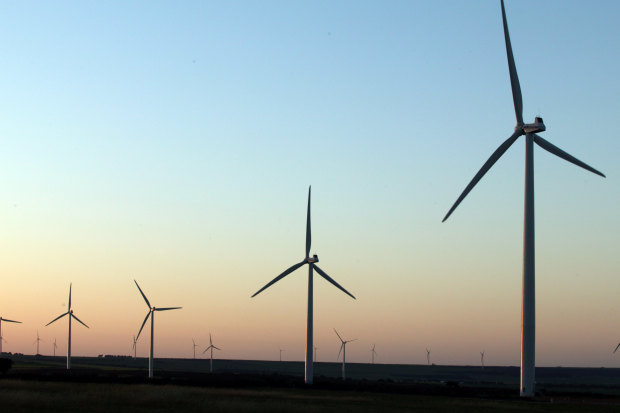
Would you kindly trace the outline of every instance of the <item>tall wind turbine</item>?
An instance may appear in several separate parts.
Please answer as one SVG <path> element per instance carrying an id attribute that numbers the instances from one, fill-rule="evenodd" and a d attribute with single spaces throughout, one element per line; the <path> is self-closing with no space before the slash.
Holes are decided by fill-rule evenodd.
<path id="1" fill-rule="evenodd" d="M 2 342 L 3 338 L 2 333 L 2 322 L 18 323 L 22 323 L 20 321 L 16 321 L 2 318 L 1 316 L 0 319 L 0 355 L 2 352 Z"/>
<path id="2" fill-rule="evenodd" d="M 71 369 L 71 323 L 72 317 L 81 324 L 88 328 L 90 328 L 80 320 L 73 314 L 73 310 L 71 308 L 71 296 L 72 284 L 70 284 L 70 288 L 68 306 L 68 311 L 62 314 L 45 325 L 48 326 L 63 317 L 68 315 L 68 334 L 67 357 L 67 370 Z"/>
<path id="3" fill-rule="evenodd" d="M 138 339 L 143 328 L 150 316 L 151 319 L 151 338 L 150 342 L 149 363 L 149 378 L 153 378 L 153 363 L 154 341 L 154 315 L 156 311 L 164 311 L 177 309 L 181 309 L 183 307 L 178 307 L 158 308 L 150 305 L 150 303 L 136 281 L 134 280 L 135 283 L 145 301 L 147 306 L 149 310 L 142 324 L 138 334 L 136 340 Z"/>
<path id="4" fill-rule="evenodd" d="M 369 351 L 371 351 L 372 359 L 372 364 L 375 364 L 375 355 L 377 355 L 376 351 L 375 350 L 375 344 L 373 344 L 373 346 L 371 350 Z"/>
<path id="5" fill-rule="evenodd" d="M 484 370 L 484 358 L 485 352 L 483 351 L 480 353 L 481 357 L 481 365 Z"/>
<path id="6" fill-rule="evenodd" d="M 358 339 L 348 340 L 343 340 L 337 331 L 334 328 L 334 330 L 341 342 L 341 346 L 338 355 L 337 360 L 340 356 L 341 351 L 343 355 L 342 368 L 342 379 L 345 380 L 346 376 L 345 372 L 346 360 L 346 344 L 353 341 L 355 341 Z"/>
<path id="7" fill-rule="evenodd" d="M 210 341 L 210 345 L 204 350 L 203 354 L 209 350 L 210 350 L 210 371 L 212 374 L 213 370 L 213 351 L 214 349 L 218 350 L 222 350 L 221 349 L 213 345 L 212 341 L 211 332 L 209 335 Z"/>
<path id="8" fill-rule="evenodd" d="M 312 384 L 313 380 L 313 359 L 312 355 L 313 347 L 313 270 L 316 270 L 316 272 L 329 282 L 354 299 L 356 298 L 341 286 L 326 273 L 315 264 L 319 262 L 318 256 L 316 254 L 310 257 L 311 239 L 311 223 L 310 214 L 311 188 L 309 186 L 308 197 L 306 237 L 305 259 L 300 262 L 290 267 L 254 294 L 252 298 L 287 275 L 306 264 L 308 264 L 308 285 L 307 336 L 305 366 L 305 384 Z"/>
<path id="9" fill-rule="evenodd" d="M 36 344 L 36 355 L 40 355 L 39 350 L 39 345 L 40 341 L 42 341 L 39 336 L 38 329 L 37 332 L 37 337 L 34 343 L 32 344 Z"/>
<path id="10" fill-rule="evenodd" d="M 430 365 L 430 356 L 431 350 L 427 348 L 426 347 L 427 357 L 427 365 Z"/>
<path id="11" fill-rule="evenodd" d="M 570 155 L 541 137 L 536 133 L 546 131 L 542 118 L 536 116 L 534 123 L 528 124 L 523 122 L 523 108 L 522 97 L 510 40 L 503 0 L 501 5 L 504 34 L 513 99 L 517 121 L 514 132 L 507 140 L 500 145 L 481 168 L 464 190 L 446 215 L 442 221 L 447 219 L 471 190 L 493 165 L 520 136 L 525 136 L 525 177 L 524 228 L 522 310 L 521 361 L 520 395 L 524 397 L 530 397 L 534 395 L 535 372 L 535 252 L 534 219 L 534 187 L 533 144 L 535 143 L 545 150 L 565 160 L 603 177 L 602 173 Z"/>

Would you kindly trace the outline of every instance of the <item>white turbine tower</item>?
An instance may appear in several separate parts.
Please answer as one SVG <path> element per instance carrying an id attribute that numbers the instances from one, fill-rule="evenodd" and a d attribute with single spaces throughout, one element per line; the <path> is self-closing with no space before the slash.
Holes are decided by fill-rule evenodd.
<path id="1" fill-rule="evenodd" d="M 177 309 L 181 309 L 183 307 L 178 307 L 158 308 L 150 305 L 150 303 L 136 281 L 134 281 L 146 303 L 149 309 L 149 310 L 141 326 L 138 334 L 136 340 L 138 339 L 143 328 L 150 316 L 151 319 L 151 338 L 150 342 L 149 363 L 149 378 L 153 378 L 153 367 L 154 345 L 154 313 L 157 311 L 164 311 Z"/>
<path id="2" fill-rule="evenodd" d="M 348 340 L 344 341 L 334 327 L 334 330 L 341 342 L 341 344 L 337 359 L 341 356 L 340 355 L 341 351 L 343 355 L 342 364 L 342 379 L 345 380 L 346 376 L 345 372 L 346 362 L 346 344 L 353 341 L 355 341 L 358 339 Z"/>
<path id="3" fill-rule="evenodd" d="M 427 348 L 426 347 L 427 357 L 427 365 L 430 365 L 430 356 L 431 350 Z"/>
<path id="4" fill-rule="evenodd" d="M 372 364 L 375 364 L 375 356 L 378 355 L 375 350 L 375 344 L 373 344 L 373 346 L 371 350 L 370 350 L 372 358 Z"/>
<path id="5" fill-rule="evenodd" d="M 2 322 L 18 323 L 22 323 L 20 321 L 16 321 L 7 319 L 0 317 L 0 354 L 3 352 L 2 347 L 3 338 L 2 333 Z"/>
<path id="6" fill-rule="evenodd" d="M 215 346 L 212 341 L 211 332 L 209 335 L 210 341 L 210 345 L 204 350 L 203 354 L 210 350 L 210 371 L 212 374 L 213 370 L 213 351 L 214 349 L 218 350 L 222 350 L 221 349 Z"/>
<path id="7" fill-rule="evenodd" d="M 501 5 L 504 34 L 513 99 L 517 123 L 513 134 L 503 143 L 496 150 L 481 168 L 464 190 L 443 219 L 444 222 L 478 182 L 493 165 L 519 137 L 525 135 L 525 177 L 524 228 L 522 310 L 521 363 L 520 396 L 531 398 L 534 394 L 535 372 L 535 257 L 534 214 L 534 184 L 533 147 L 534 143 L 549 152 L 565 160 L 603 177 L 603 174 L 555 146 L 537 134 L 546 130 L 542 118 L 536 117 L 534 123 L 524 124 L 522 115 L 523 109 L 522 96 L 511 45 L 503 0 Z"/>
<path id="8" fill-rule="evenodd" d="M 305 384 L 312 384 L 313 380 L 313 287 L 313 270 L 316 270 L 316 272 L 329 282 L 354 299 L 356 298 L 341 286 L 326 273 L 315 264 L 319 262 L 318 256 L 314 255 L 310 258 L 311 236 L 310 201 L 311 201 L 311 187 L 309 187 L 308 198 L 306 235 L 306 247 L 304 260 L 290 267 L 254 294 L 252 298 L 270 286 L 302 266 L 308 263 L 308 296 L 306 353 L 305 364 Z"/>
<path id="9" fill-rule="evenodd" d="M 193 359 L 197 358 L 196 357 L 196 348 L 197 346 L 193 338 L 192 337 L 193 349 Z"/>
<path id="10" fill-rule="evenodd" d="M 62 314 L 45 325 L 48 326 L 63 317 L 68 315 L 68 333 L 67 356 L 67 370 L 71 369 L 71 327 L 72 323 L 71 322 L 72 318 L 79 322 L 81 324 L 88 328 L 90 328 L 80 320 L 73 314 L 73 310 L 71 308 L 71 294 L 72 284 L 70 284 L 70 288 L 68 306 L 68 311 Z"/>

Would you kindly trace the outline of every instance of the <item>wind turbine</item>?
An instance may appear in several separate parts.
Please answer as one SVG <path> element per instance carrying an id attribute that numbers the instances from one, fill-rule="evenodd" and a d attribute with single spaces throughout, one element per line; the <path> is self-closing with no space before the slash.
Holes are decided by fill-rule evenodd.
<path id="1" fill-rule="evenodd" d="M 192 337 L 193 347 L 193 357 L 195 360 L 196 356 L 196 348 L 197 346 L 193 338 Z"/>
<path id="2" fill-rule="evenodd" d="M 1 316 L 0 318 L 0 355 L 2 352 L 2 342 L 3 338 L 2 333 L 2 322 L 21 323 L 20 321 L 16 321 L 2 318 Z"/>
<path id="3" fill-rule="evenodd" d="M 315 345 L 314 347 L 314 361 L 318 362 L 317 353 L 318 348 Z"/>
<path id="4" fill-rule="evenodd" d="M 345 380 L 346 376 L 345 372 L 346 360 L 346 344 L 353 341 L 355 341 L 358 339 L 348 340 L 344 341 L 334 327 L 334 330 L 338 337 L 341 341 L 341 346 L 338 355 L 337 359 L 339 358 L 341 351 L 343 355 L 342 368 L 342 379 Z"/>
<path id="5" fill-rule="evenodd" d="M 150 303 L 141 289 L 138 284 L 136 280 L 134 280 L 135 283 L 145 301 L 147 306 L 149 310 L 142 324 L 138 334 L 136 340 L 138 339 L 143 328 L 150 316 L 151 319 L 151 338 L 150 342 L 149 363 L 149 378 L 153 378 L 153 369 L 154 335 L 154 313 L 157 311 L 164 311 L 178 309 L 183 307 L 173 307 L 163 308 L 151 307 Z"/>
<path id="6" fill-rule="evenodd" d="M 56 338 L 54 338 L 53 347 L 53 354 L 54 358 L 56 356 L 56 352 L 57 346 Z"/>
<path id="7" fill-rule="evenodd" d="M 81 324 L 88 328 L 90 328 L 80 320 L 73 314 L 73 310 L 71 308 L 71 295 L 72 285 L 70 282 L 70 288 L 68 306 L 68 311 L 62 314 L 45 325 L 48 326 L 64 316 L 68 315 L 68 334 L 67 357 L 67 370 L 71 369 L 71 319 L 73 318 Z"/>
<path id="8" fill-rule="evenodd" d="M 38 329 L 37 331 L 37 337 L 34 343 L 32 344 L 36 344 L 36 349 L 37 347 L 36 354 L 36 355 L 40 355 L 39 350 L 39 345 L 40 341 L 42 341 L 39 336 Z"/>
<path id="9" fill-rule="evenodd" d="M 513 134 L 499 146 L 477 173 L 461 194 L 442 221 L 447 219 L 471 190 L 493 165 L 519 137 L 525 135 L 525 179 L 523 271 L 522 306 L 521 364 L 520 393 L 521 397 L 530 397 L 534 396 L 535 371 L 535 259 L 534 192 L 533 146 L 534 142 L 545 150 L 563 159 L 598 175 L 605 177 L 602 173 L 570 155 L 541 137 L 536 133 L 546 131 L 542 118 L 536 117 L 534 123 L 528 124 L 523 122 L 523 107 L 521 91 L 513 55 L 508 29 L 504 5 L 502 0 L 501 5 L 504 35 L 511 85 L 517 123 Z"/>
<path id="10" fill-rule="evenodd" d="M 619 343 L 613 352 L 614 354 L 618 349 L 619 347 L 620 349 L 620 343 Z"/>
<path id="11" fill-rule="evenodd" d="M 481 365 L 484 370 L 484 354 L 485 354 L 484 350 L 480 353 L 481 355 Z"/>
<path id="12" fill-rule="evenodd" d="M 374 359 L 377 354 L 375 350 L 375 344 L 373 344 L 373 346 L 371 350 L 369 351 L 371 351 L 372 359 L 372 364 L 376 364 L 375 363 Z"/>
<path id="13" fill-rule="evenodd" d="M 430 356 L 431 350 L 427 348 L 426 347 L 427 357 L 427 365 L 430 365 Z"/>
<path id="14" fill-rule="evenodd" d="M 308 263 L 308 289 L 307 332 L 305 367 L 305 384 L 312 384 L 313 380 L 313 359 L 312 355 L 313 345 L 313 269 L 326 280 L 354 299 L 356 298 L 341 286 L 326 273 L 315 264 L 319 262 L 318 256 L 316 254 L 310 257 L 311 239 L 311 224 L 310 213 L 311 187 L 309 187 L 308 196 L 306 239 L 305 259 L 300 262 L 290 267 L 254 294 L 252 298 L 270 286 L 302 266 Z"/>
<path id="15" fill-rule="evenodd" d="M 137 348 L 137 339 L 135 335 L 133 337 L 133 342 L 132 349 L 134 352 L 134 359 L 138 357 L 136 356 Z"/>
<path id="16" fill-rule="evenodd" d="M 282 352 L 286 351 L 283 349 L 279 349 L 279 361 L 282 362 Z"/>
<path id="17" fill-rule="evenodd" d="M 221 349 L 213 345 L 212 341 L 211 332 L 209 335 L 210 341 L 210 345 L 204 350 L 203 354 L 209 350 L 210 350 L 210 371 L 212 374 L 213 370 L 213 351 L 214 349 L 218 350 L 222 350 Z"/>

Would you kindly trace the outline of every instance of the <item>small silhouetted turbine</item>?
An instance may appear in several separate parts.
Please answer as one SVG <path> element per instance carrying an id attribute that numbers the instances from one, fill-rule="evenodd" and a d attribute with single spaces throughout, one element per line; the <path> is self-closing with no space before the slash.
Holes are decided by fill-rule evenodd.
<path id="1" fill-rule="evenodd" d="M 542 118 L 536 116 L 534 123 L 526 124 L 523 120 L 523 107 L 522 96 L 511 45 L 503 0 L 501 6 L 505 42 L 513 100 L 516 116 L 516 124 L 513 134 L 497 148 L 466 187 L 443 219 L 445 221 L 480 180 L 496 162 L 520 136 L 525 136 L 525 182 L 523 264 L 521 359 L 520 393 L 522 397 L 530 397 L 534 396 L 535 372 L 535 260 L 534 211 L 534 174 L 533 153 L 534 143 L 550 153 L 600 176 L 605 177 L 602 173 L 555 146 L 537 134 L 546 130 Z"/>
<path id="2" fill-rule="evenodd" d="M 305 374 L 305 384 L 312 384 L 313 380 L 313 269 L 321 276 L 336 287 L 354 299 L 356 298 L 341 286 L 326 273 L 315 264 L 319 262 L 318 256 L 314 255 L 310 258 L 311 238 L 311 223 L 310 214 L 311 188 L 309 186 L 308 197 L 306 237 L 305 259 L 300 262 L 290 267 L 255 293 L 252 298 L 270 286 L 307 263 L 309 267 L 308 284 L 307 336 L 306 345 Z"/>
<path id="3" fill-rule="evenodd" d="M 339 358 L 342 351 L 343 356 L 342 363 L 342 379 L 345 380 L 346 378 L 345 370 L 346 366 L 346 344 L 353 341 L 355 341 L 358 339 L 348 340 L 344 341 L 334 327 L 334 330 L 341 342 L 341 344 L 337 359 L 339 359 Z"/>
<path id="4" fill-rule="evenodd" d="M 375 344 L 373 344 L 373 346 L 371 350 L 369 351 L 371 351 L 372 359 L 372 364 L 375 364 L 375 355 L 379 355 L 376 352 L 375 348 Z"/>
<path id="5" fill-rule="evenodd" d="M 70 282 L 70 288 L 68 306 L 68 311 L 62 314 L 53 320 L 49 322 L 46 326 L 48 326 L 63 317 L 68 315 L 68 334 L 67 355 L 67 370 L 71 369 L 71 324 L 72 326 L 71 320 L 74 319 L 87 328 L 90 328 L 75 316 L 71 307 L 71 293 L 72 285 Z"/>
<path id="6" fill-rule="evenodd" d="M 150 305 L 149 301 L 139 286 L 136 280 L 134 281 L 146 303 L 149 310 L 141 326 L 137 336 L 135 340 L 139 339 L 140 334 L 149 317 L 151 318 L 151 336 L 150 341 L 149 364 L 149 378 L 153 378 L 153 367 L 154 345 L 154 315 L 156 311 L 164 311 L 177 309 L 181 309 L 183 307 L 176 307 L 158 308 Z"/>
<path id="7" fill-rule="evenodd" d="M 39 336 L 38 329 L 37 331 L 37 337 L 35 341 L 34 340 L 33 345 L 36 344 L 36 355 L 40 355 L 39 350 L 39 345 L 40 341 L 42 341 Z"/>
<path id="8" fill-rule="evenodd" d="M 203 354 L 209 350 L 210 350 L 210 371 L 212 374 L 213 370 L 213 350 L 221 350 L 221 349 L 215 346 L 212 341 L 211 332 L 209 335 L 210 343 L 210 345 L 204 350 Z"/>
<path id="9" fill-rule="evenodd" d="M 430 365 L 430 356 L 431 350 L 427 348 L 426 347 L 427 357 L 427 365 Z"/>
<path id="10" fill-rule="evenodd" d="M 481 365 L 483 369 L 484 367 L 484 357 L 485 353 L 484 350 L 480 353 L 481 357 Z"/>

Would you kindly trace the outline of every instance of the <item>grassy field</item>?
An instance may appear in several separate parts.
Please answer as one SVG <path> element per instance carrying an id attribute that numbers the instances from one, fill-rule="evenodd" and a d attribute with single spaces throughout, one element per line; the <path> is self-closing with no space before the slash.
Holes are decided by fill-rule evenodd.
<path id="1" fill-rule="evenodd" d="M 617 412 L 619 407 L 603 399 L 589 400 L 585 403 L 573 400 L 522 401 L 517 399 L 505 400 L 384 394 L 306 389 L 220 389 L 167 385 L 126 385 L 103 383 L 68 383 L 25 381 L 6 379 L 0 381 L 0 399 L 3 411 L 14 413 L 29 412 L 112 412 L 116 413 L 163 412 L 290 412 L 303 413 L 318 412 L 322 413 L 354 410 L 358 412 L 488 412 Z"/>

